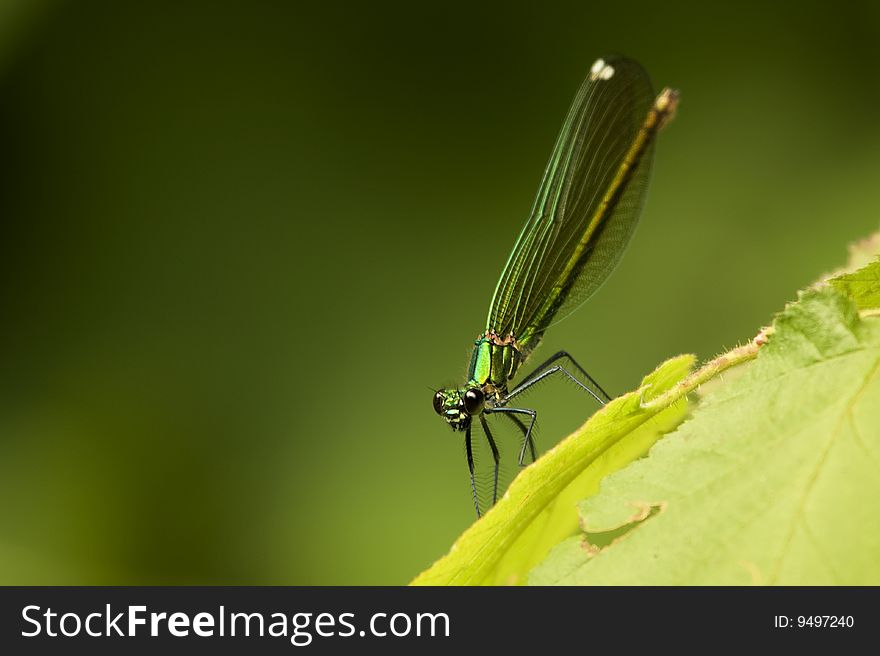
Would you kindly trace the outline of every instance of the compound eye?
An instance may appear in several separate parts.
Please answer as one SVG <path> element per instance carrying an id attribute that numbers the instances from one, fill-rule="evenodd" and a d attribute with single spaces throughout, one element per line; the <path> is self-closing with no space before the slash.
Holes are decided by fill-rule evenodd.
<path id="1" fill-rule="evenodd" d="M 441 390 L 435 393 L 433 400 L 433 408 L 437 414 L 442 415 L 444 410 L 445 396 Z"/>
<path id="2" fill-rule="evenodd" d="M 464 396 L 464 400 L 465 410 L 471 415 L 476 415 L 483 411 L 485 401 L 485 397 L 482 391 L 478 388 L 472 388 L 467 390 Z"/>

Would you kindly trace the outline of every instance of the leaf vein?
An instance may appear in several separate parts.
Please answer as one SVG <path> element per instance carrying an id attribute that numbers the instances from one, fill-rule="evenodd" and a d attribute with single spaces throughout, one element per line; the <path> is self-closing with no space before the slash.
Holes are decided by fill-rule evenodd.
<path id="1" fill-rule="evenodd" d="M 840 435 L 844 424 L 872 380 L 880 370 L 880 358 L 877 358 L 856 392 L 846 405 L 837 424 L 831 434 L 826 446 L 823 450 L 805 486 L 775 566 L 774 570 L 769 579 L 771 585 L 776 584 L 786 557 L 791 548 L 798 523 L 804 515 L 807 502 L 815 486 L 829 453 Z"/>

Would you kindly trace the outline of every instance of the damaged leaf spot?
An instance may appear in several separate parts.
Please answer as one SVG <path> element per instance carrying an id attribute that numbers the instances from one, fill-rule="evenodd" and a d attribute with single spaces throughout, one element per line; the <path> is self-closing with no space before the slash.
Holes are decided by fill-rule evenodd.
<path id="1" fill-rule="evenodd" d="M 632 505 L 636 508 L 636 512 L 629 517 L 624 524 L 602 531 L 591 531 L 584 527 L 583 548 L 593 555 L 606 549 L 623 538 L 641 525 L 645 521 L 662 512 L 666 509 L 666 502 L 633 502 Z"/>

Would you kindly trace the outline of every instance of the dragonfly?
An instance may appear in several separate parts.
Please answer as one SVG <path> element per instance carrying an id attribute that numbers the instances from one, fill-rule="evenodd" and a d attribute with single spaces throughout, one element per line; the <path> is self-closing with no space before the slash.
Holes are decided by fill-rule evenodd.
<path id="1" fill-rule="evenodd" d="M 435 391 L 432 408 L 458 433 L 463 433 L 474 506 L 479 519 L 482 505 L 495 504 L 498 499 L 500 452 L 487 417 L 496 415 L 506 418 L 521 435 L 518 463 L 520 467 L 537 458 L 534 432 L 538 411 L 520 404 L 521 395 L 549 377 L 565 377 L 601 406 L 611 400 L 608 394 L 566 350 L 558 351 L 514 385 L 513 380 L 539 344 L 547 329 L 573 312 L 598 289 L 615 268 L 633 234 L 644 203 L 657 133 L 673 118 L 679 99 L 678 91 L 666 87 L 655 97 L 648 75 L 639 63 L 622 56 L 606 56 L 595 61 L 578 91 L 561 128 L 529 216 L 516 241 L 494 291 L 484 330 L 477 336 L 467 370 L 466 384 Z M 478 491 L 475 469 L 475 427 L 480 426 L 493 462 L 489 492 Z"/>

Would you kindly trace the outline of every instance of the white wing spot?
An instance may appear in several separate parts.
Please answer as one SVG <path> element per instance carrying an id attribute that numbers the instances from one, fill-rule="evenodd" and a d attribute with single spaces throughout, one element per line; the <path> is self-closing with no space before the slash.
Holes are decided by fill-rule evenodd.
<path id="1" fill-rule="evenodd" d="M 609 80 L 614 74 L 614 68 L 606 63 L 603 59 L 598 59 L 593 65 L 590 70 L 590 79 L 593 81 L 600 80 Z"/>

